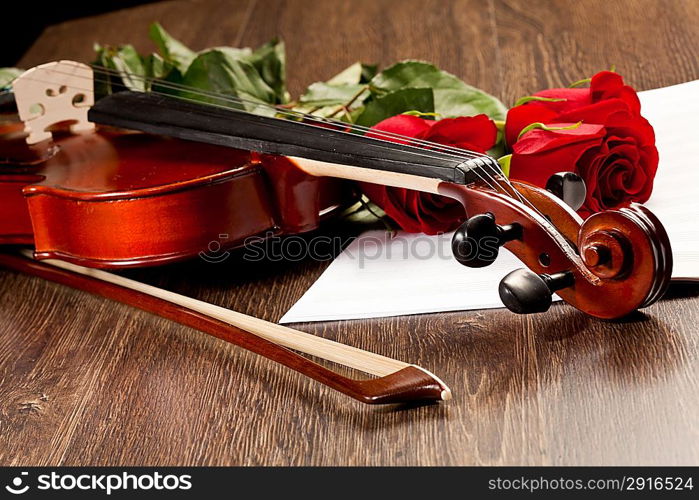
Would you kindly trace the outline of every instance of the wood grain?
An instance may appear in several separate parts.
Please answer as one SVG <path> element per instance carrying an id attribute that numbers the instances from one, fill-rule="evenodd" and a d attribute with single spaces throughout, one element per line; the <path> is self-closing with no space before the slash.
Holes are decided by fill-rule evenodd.
<path id="1" fill-rule="evenodd" d="M 699 288 L 673 285 L 669 297 L 622 323 L 593 320 L 564 305 L 555 305 L 547 315 L 519 316 L 496 310 L 296 325 L 300 329 L 393 357 L 416 362 L 440 375 L 454 391 L 454 400 L 445 405 L 380 409 L 363 407 L 281 367 L 183 327 L 124 306 L 4 270 L 0 274 L 0 463 L 29 465 L 128 464 L 364 465 L 457 464 L 593 465 L 598 464 L 696 464 L 699 460 L 699 343 L 695 325 L 699 323 Z M 145 28 L 153 18 L 194 48 L 232 42 L 255 46 L 278 34 L 286 41 L 292 94 L 314 80 L 324 79 L 358 59 L 383 63 L 409 57 L 430 60 L 511 103 L 515 98 L 546 86 L 566 84 L 614 64 L 637 88 L 646 89 L 699 78 L 698 41 L 699 5 L 691 1 L 557 1 L 553 0 L 425 1 L 284 2 L 253 0 L 246 2 L 167 2 L 50 27 L 21 61 L 24 66 L 60 57 L 89 58 L 93 39 L 112 43 L 129 40 L 146 49 Z M 239 251 L 219 265 L 201 261 L 128 273 L 132 277 L 265 319 L 278 320 L 322 272 L 328 262 L 245 262 Z M 345 236 L 354 230 L 338 224 L 325 231 Z"/>

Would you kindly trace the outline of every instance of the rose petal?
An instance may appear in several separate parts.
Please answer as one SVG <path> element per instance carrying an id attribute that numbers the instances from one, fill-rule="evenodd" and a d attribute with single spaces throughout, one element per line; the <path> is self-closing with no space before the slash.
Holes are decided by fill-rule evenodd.
<path id="1" fill-rule="evenodd" d="M 492 120 L 483 114 L 470 117 L 446 118 L 438 121 L 427 131 L 421 134 L 424 139 L 442 144 L 453 145 L 468 144 L 468 149 L 480 152 L 484 152 L 493 147 L 497 138 L 497 128 Z"/>
<path id="2" fill-rule="evenodd" d="M 565 99 L 562 101 L 529 101 L 532 102 L 539 102 L 544 106 L 558 113 L 564 112 L 568 110 L 588 105 L 592 103 L 590 89 L 586 88 L 555 88 L 541 91 L 534 94 L 534 96 L 555 99 Z"/>
<path id="3" fill-rule="evenodd" d="M 508 111 L 506 119 L 505 132 L 506 143 L 511 146 L 516 142 L 521 131 L 530 124 L 539 122 L 546 123 L 554 121 L 558 113 L 539 102 L 533 102 L 512 108 Z"/>
<path id="4" fill-rule="evenodd" d="M 618 98 L 623 101 L 634 115 L 640 115 L 640 103 L 637 94 L 633 88 L 624 84 L 623 78 L 619 74 L 609 71 L 602 71 L 592 77 L 590 85 L 590 90 L 592 102 L 596 102 L 608 99 Z"/>
<path id="5" fill-rule="evenodd" d="M 596 124 L 581 124 L 574 128 L 566 128 L 576 125 L 568 123 L 555 123 L 548 126 L 551 128 L 559 128 L 559 130 L 555 130 L 533 129 L 524 134 L 516 144 L 512 148 L 513 152 L 519 154 L 533 154 L 568 146 L 593 139 L 604 137 L 606 131 L 604 126 Z"/>
<path id="6" fill-rule="evenodd" d="M 374 130 L 382 131 L 409 137 L 416 137 L 422 133 L 430 129 L 434 122 L 418 117 L 410 115 L 399 115 L 383 120 L 371 128 Z M 380 138 L 394 142 L 406 144 L 410 142 L 399 138 L 383 136 L 380 134 L 369 132 L 365 136 Z"/>
<path id="7" fill-rule="evenodd" d="M 515 145 L 510 165 L 510 177 L 516 179 L 527 181 L 535 185 L 543 187 L 552 175 L 561 171 L 578 172 L 578 162 L 583 155 L 590 150 L 599 147 L 603 142 L 603 129 L 596 127 L 597 133 L 579 134 L 563 134 L 564 131 L 555 131 L 533 130 L 527 133 L 520 142 Z"/>

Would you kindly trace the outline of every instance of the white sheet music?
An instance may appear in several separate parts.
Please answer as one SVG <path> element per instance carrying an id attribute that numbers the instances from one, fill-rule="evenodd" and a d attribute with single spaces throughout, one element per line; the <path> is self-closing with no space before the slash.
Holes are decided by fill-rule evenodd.
<path id="1" fill-rule="evenodd" d="M 438 237 L 401 233 L 392 239 L 383 231 L 372 231 L 362 235 L 338 256 L 310 289 L 281 319 L 281 323 L 367 318 L 474 309 L 502 307 L 497 290 L 500 279 L 510 271 L 524 266 L 504 249 L 495 264 L 481 269 L 469 269 L 457 263 L 451 256 L 449 235 Z M 660 156 L 660 162 L 652 197 L 646 204 L 660 219 L 668 232 L 673 249 L 674 264 L 673 278 L 699 279 L 699 117 L 699 80 L 687 83 L 640 93 L 643 114 L 654 127 Z"/>
<path id="2" fill-rule="evenodd" d="M 657 215 L 667 230 L 672 245 L 674 262 L 673 278 L 699 279 L 699 136 L 699 80 L 669 87 L 639 93 L 642 105 L 642 113 L 654 127 L 656 135 L 656 141 L 660 156 L 660 162 L 651 198 L 645 205 Z"/>

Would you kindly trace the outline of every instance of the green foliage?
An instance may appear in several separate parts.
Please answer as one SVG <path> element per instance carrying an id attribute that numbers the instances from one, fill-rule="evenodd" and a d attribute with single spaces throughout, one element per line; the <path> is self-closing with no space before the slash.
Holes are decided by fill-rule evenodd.
<path id="1" fill-rule="evenodd" d="M 13 80 L 24 72 L 24 70 L 18 68 L 8 67 L 0 68 L 0 90 L 9 87 Z"/>
<path id="2" fill-rule="evenodd" d="M 282 104 L 289 101 L 286 85 L 284 44 L 276 39 L 255 50 L 248 48 L 216 47 L 197 52 L 193 51 L 167 33 L 159 23 L 153 23 L 149 33 L 159 52 L 146 55 L 139 54 L 132 45 L 121 45 L 117 47 L 95 45 L 97 56 L 95 64 L 114 71 L 110 75 L 97 75 L 98 94 L 102 95 L 123 87 L 138 91 L 156 90 L 160 92 L 176 94 L 189 99 L 201 100 L 224 106 L 231 106 L 231 101 L 225 96 L 238 97 L 252 102 L 244 104 L 247 110 L 274 115 L 274 109 L 254 104 Z M 194 90 L 202 90 L 225 95 L 217 98 Z M 195 89 L 184 91 L 182 87 L 192 87 Z M 153 82 L 153 78 L 166 81 Z"/>
<path id="3" fill-rule="evenodd" d="M 298 111 L 366 126 L 371 126 L 396 114 L 407 113 L 433 119 L 484 114 L 495 120 L 503 120 L 507 110 L 498 99 L 429 63 L 411 60 L 399 62 L 381 71 L 374 65 L 356 62 L 326 81 L 311 83 L 296 102 L 291 102 L 286 85 L 286 64 L 284 43 L 275 39 L 254 50 L 250 48 L 216 47 L 195 52 L 174 38 L 157 22 L 150 27 L 149 34 L 159 52 L 140 55 L 132 45 L 108 46 L 95 45 L 97 64 L 110 70 L 109 74 L 96 76 L 97 94 L 101 95 L 125 88 L 137 91 L 156 91 L 228 107 L 236 107 L 260 114 L 281 116 L 279 105 Z M 5 73 L 0 73 L 1 84 Z M 242 103 L 231 99 L 240 98 Z"/>
<path id="4" fill-rule="evenodd" d="M 378 73 L 377 66 L 355 63 L 325 82 L 315 82 L 307 88 L 294 109 L 326 117 L 332 117 L 366 126 L 371 126 L 388 117 L 407 112 L 423 116 L 442 117 L 470 116 L 483 113 L 496 120 L 503 119 L 507 109 L 498 99 L 465 83 L 453 75 L 425 62 L 413 61 L 402 61 Z"/>
<path id="5" fill-rule="evenodd" d="M 358 117 L 356 121 L 357 125 L 371 126 L 383 120 L 393 116 L 407 112 L 425 114 L 431 113 L 435 112 L 434 94 L 431 88 L 413 88 L 409 87 L 396 90 L 374 98 L 368 101 L 362 113 Z"/>
<path id="6" fill-rule="evenodd" d="M 508 154 L 500 157 L 497 160 L 499 164 L 504 176 L 509 177 L 510 167 L 511 166 L 512 154 Z"/>
<path id="7" fill-rule="evenodd" d="M 116 47 L 95 45 L 97 64 L 112 71 L 105 75 L 96 73 L 96 92 L 101 95 L 125 88 L 137 91 L 156 91 L 222 106 L 242 108 L 258 114 L 282 116 L 287 109 L 370 127 L 387 118 L 404 113 L 431 119 L 485 114 L 498 123 L 505 118 L 506 108 L 497 98 L 426 62 L 408 60 L 397 63 L 381 71 L 374 65 L 356 62 L 326 81 L 311 83 L 296 102 L 291 102 L 286 85 L 286 64 L 284 43 L 275 39 L 254 50 L 250 48 L 216 47 L 195 52 L 174 38 L 157 22 L 148 31 L 159 52 L 146 55 L 139 54 L 132 45 L 121 45 Z M 376 210 L 365 203 L 354 212 L 353 217 L 376 220 Z M 490 152 L 497 157 L 503 154 L 502 134 L 500 130 L 498 144 Z M 14 77 L 0 69 L 0 85 Z M 509 156 L 500 161 L 506 175 L 509 167 Z"/>
<path id="8" fill-rule="evenodd" d="M 457 77 L 426 62 L 414 61 L 403 61 L 396 64 L 379 73 L 371 80 L 370 84 L 375 94 L 382 95 L 406 88 L 430 88 L 434 94 L 434 111 L 444 117 L 471 116 L 483 113 L 494 119 L 504 119 L 506 112 L 505 106 L 496 98 L 480 90 L 465 83 Z"/>
<path id="9" fill-rule="evenodd" d="M 506 109 L 498 99 L 464 82 L 455 76 L 428 63 L 417 61 L 401 61 L 379 72 L 377 66 L 356 62 L 326 81 L 312 83 L 296 102 L 291 103 L 286 84 L 286 64 L 284 43 L 275 39 L 254 50 L 249 48 L 215 47 L 196 52 L 174 38 L 157 22 L 150 27 L 149 35 L 158 49 L 157 53 L 142 55 L 131 45 L 111 46 L 95 46 L 98 64 L 112 71 L 109 75 L 97 75 L 98 95 L 123 88 L 139 91 L 155 90 L 224 106 L 243 107 L 249 111 L 273 116 L 278 111 L 268 105 L 285 105 L 297 111 L 369 126 L 394 115 L 407 112 L 421 116 L 438 118 L 475 115 L 483 113 L 496 120 L 504 119 Z M 243 104 L 236 104 L 229 97 L 244 99 Z"/>
<path id="10" fill-rule="evenodd" d="M 150 26 L 149 35 L 158 48 L 163 60 L 166 61 L 176 68 L 183 74 L 191 64 L 196 55 L 196 53 L 177 40 L 170 36 L 159 23 L 155 22 Z"/>

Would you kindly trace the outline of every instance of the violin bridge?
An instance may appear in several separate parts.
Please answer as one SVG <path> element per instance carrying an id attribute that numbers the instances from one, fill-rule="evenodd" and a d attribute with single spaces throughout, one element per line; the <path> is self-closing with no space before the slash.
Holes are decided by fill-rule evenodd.
<path id="1" fill-rule="evenodd" d="M 62 60 L 41 65 L 26 71 L 13 82 L 13 89 L 20 119 L 23 121 L 27 135 L 26 142 L 30 145 L 52 138 L 50 127 L 62 122 L 68 122 L 72 133 L 88 132 L 94 130 L 95 125 L 88 121 L 88 111 L 94 103 L 93 72 L 90 66 L 72 61 Z"/>

